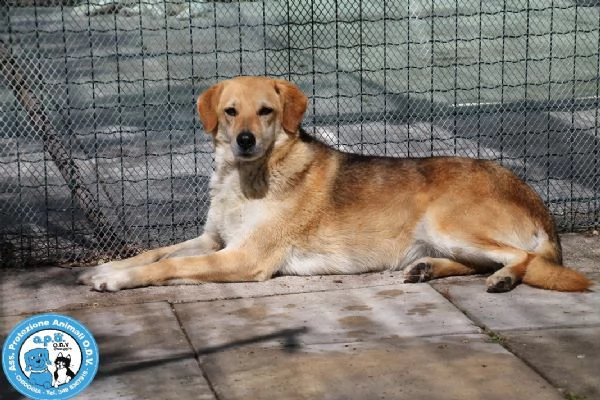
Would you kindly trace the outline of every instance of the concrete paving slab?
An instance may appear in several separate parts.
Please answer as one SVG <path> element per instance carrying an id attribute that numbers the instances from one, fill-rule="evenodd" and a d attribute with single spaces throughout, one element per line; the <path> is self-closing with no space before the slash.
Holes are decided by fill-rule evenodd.
<path id="1" fill-rule="evenodd" d="M 121 400 L 162 399 L 186 399 L 209 400 L 216 399 L 212 391 L 204 378 L 195 358 L 191 357 L 180 359 L 172 359 L 156 360 L 148 362 L 119 364 L 101 368 L 93 382 L 76 400 L 96 400 L 117 399 Z"/>
<path id="2" fill-rule="evenodd" d="M 202 364 L 215 391 L 220 399 L 290 399 L 398 399 L 449 400 L 482 399 L 491 400 L 522 399 L 557 400 L 562 398 L 558 391 L 514 356 L 497 344 L 488 342 L 485 335 L 457 335 L 437 337 L 397 339 L 366 343 L 318 345 L 309 345 L 292 352 L 276 348 L 248 347 L 222 352 L 205 357 Z"/>
<path id="3" fill-rule="evenodd" d="M 91 291 L 89 287 L 76 284 L 76 278 L 85 268 L 75 268 L 42 267 L 25 269 L 0 269 L 0 315 L 16 315 L 41 312 L 51 310 L 55 311 L 70 310 L 91 307 L 164 301 L 175 303 L 182 302 L 251 297 L 281 294 L 319 291 L 383 285 L 403 281 L 402 272 L 389 272 L 358 275 L 299 277 L 277 277 L 266 282 L 220 283 L 208 283 L 200 285 L 187 285 L 141 288 L 111 293 L 102 293 Z"/>
<path id="4" fill-rule="evenodd" d="M 484 277 L 470 277 L 432 281 L 431 285 L 471 318 L 476 323 L 493 331 L 497 331 L 535 329 L 574 326 L 582 326 L 600 324 L 600 292 L 574 293 L 569 293 L 550 291 L 533 288 L 525 285 L 520 285 L 510 292 L 495 294 L 485 292 Z"/>
<path id="5" fill-rule="evenodd" d="M 366 341 L 376 341 L 387 338 L 423 336 L 463 333 L 478 333 L 479 329 L 444 298 L 427 285 L 398 284 L 385 286 L 332 291 L 306 294 L 298 294 L 235 300 L 178 304 L 174 306 L 179 319 L 198 354 L 206 354 L 225 348 L 258 343 L 262 346 L 292 348 L 304 344 L 342 343 Z"/>
<path id="6" fill-rule="evenodd" d="M 85 310 L 67 311 L 61 313 L 71 316 L 85 325 L 92 333 L 99 347 L 100 361 L 101 366 L 117 363 L 130 362 L 138 362 L 177 357 L 193 357 L 193 352 L 189 345 L 169 304 L 165 302 L 109 307 L 98 307 Z M 8 333 L 23 317 L 10 316 L 12 317 L 0 317 L 0 338 L 4 339 Z"/>
<path id="7" fill-rule="evenodd" d="M 595 327 L 556 329 L 550 329 L 531 331 L 517 331 L 507 332 L 502 334 L 506 344 L 512 352 L 527 363 L 558 388 L 574 397 L 588 399 L 600 399 L 600 341 L 600 326 Z"/>

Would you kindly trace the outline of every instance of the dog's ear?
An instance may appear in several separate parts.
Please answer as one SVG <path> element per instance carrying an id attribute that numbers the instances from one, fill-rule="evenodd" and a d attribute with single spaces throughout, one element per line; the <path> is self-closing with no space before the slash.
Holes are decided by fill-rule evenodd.
<path id="1" fill-rule="evenodd" d="M 279 93 L 282 104 L 282 128 L 289 134 L 297 133 L 308 103 L 308 97 L 294 84 L 284 80 L 274 80 L 275 90 Z"/>
<path id="2" fill-rule="evenodd" d="M 214 85 L 202 93 L 198 98 L 197 105 L 199 116 L 204 128 L 205 132 L 213 134 L 217 132 L 218 122 L 217 108 L 219 100 L 223 87 L 223 83 L 219 83 Z"/>

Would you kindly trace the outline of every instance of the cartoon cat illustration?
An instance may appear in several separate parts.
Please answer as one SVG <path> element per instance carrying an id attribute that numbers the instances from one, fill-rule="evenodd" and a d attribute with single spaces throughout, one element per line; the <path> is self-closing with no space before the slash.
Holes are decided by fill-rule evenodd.
<path id="1" fill-rule="evenodd" d="M 58 388 L 58 386 L 69 382 L 76 374 L 70 369 L 71 359 L 69 353 L 66 357 L 60 352 L 54 362 L 56 369 L 54 373 L 54 382 L 53 386 Z"/>

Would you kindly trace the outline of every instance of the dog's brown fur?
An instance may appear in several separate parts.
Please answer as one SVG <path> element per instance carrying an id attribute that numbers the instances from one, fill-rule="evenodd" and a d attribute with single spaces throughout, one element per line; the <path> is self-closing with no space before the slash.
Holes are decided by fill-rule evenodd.
<path id="1" fill-rule="evenodd" d="M 406 282 L 417 282 L 442 277 L 495 271 L 486 281 L 488 292 L 508 291 L 521 281 L 533 286 L 564 291 L 586 291 L 591 282 L 580 273 L 562 266 L 561 247 L 554 223 L 539 196 L 511 172 L 491 161 L 443 157 L 412 159 L 369 157 L 339 152 L 308 136 L 299 128 L 308 99 L 296 86 L 286 81 L 257 77 L 240 77 L 214 85 L 199 97 L 198 110 L 205 130 L 212 135 L 215 147 L 216 168 L 211 181 L 211 204 L 204 234 L 186 242 L 150 251 L 129 259 L 107 263 L 84 273 L 79 280 L 97 290 L 113 291 L 140 286 L 203 282 L 260 281 L 268 279 L 276 273 L 304 275 L 323 274 L 347 274 L 404 268 Z M 243 143 L 240 134 L 252 135 L 255 143 Z"/>

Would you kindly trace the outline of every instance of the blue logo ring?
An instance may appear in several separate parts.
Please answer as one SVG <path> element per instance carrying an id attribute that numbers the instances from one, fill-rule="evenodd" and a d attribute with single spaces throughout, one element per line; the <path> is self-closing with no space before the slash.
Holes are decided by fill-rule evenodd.
<path id="1" fill-rule="evenodd" d="M 73 318 L 57 314 L 41 314 L 25 319 L 16 325 L 5 340 L 2 351 L 2 368 L 9 382 L 19 393 L 35 400 L 41 399 L 62 400 L 76 396 L 89 386 L 97 373 L 99 362 L 99 353 L 97 344 L 91 332 L 82 324 Z"/>

